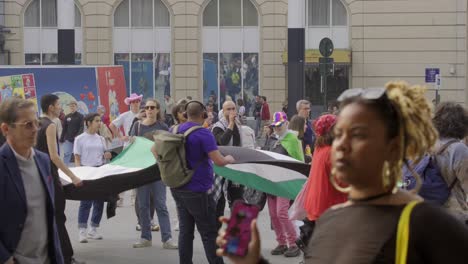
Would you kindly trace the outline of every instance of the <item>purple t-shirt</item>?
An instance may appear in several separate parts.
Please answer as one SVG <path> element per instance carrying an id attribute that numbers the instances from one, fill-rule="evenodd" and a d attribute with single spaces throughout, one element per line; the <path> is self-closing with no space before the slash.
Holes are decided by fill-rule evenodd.
<path id="1" fill-rule="evenodd" d="M 201 128 L 191 133 L 188 137 L 186 143 L 186 157 L 188 165 L 191 169 L 198 167 L 194 173 L 190 182 L 179 188 L 196 192 L 205 192 L 211 189 L 214 182 L 213 169 L 212 161 L 209 158 L 207 154 L 218 149 L 214 136 L 210 131 L 204 128 Z M 178 133 L 183 133 L 193 126 L 198 126 L 199 124 L 192 122 L 187 122 L 179 125 Z M 198 164 L 201 160 L 202 164 Z"/>

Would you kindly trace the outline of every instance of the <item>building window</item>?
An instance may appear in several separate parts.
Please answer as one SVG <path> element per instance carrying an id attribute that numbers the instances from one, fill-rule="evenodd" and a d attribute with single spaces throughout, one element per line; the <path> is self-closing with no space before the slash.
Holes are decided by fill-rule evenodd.
<path id="1" fill-rule="evenodd" d="M 324 111 L 324 98 L 323 83 L 327 81 L 327 106 L 333 103 L 342 91 L 349 88 L 351 68 L 350 60 L 346 58 L 349 53 L 350 47 L 349 36 L 348 17 L 347 10 L 341 0 L 306 0 L 306 15 L 308 27 L 306 29 L 306 54 L 305 77 L 305 92 L 306 98 L 312 102 L 313 107 L 312 111 L 314 116 Z M 318 60 L 316 59 L 311 62 L 306 59 L 321 57 L 318 50 L 320 41 L 327 36 L 333 41 L 335 50 L 333 56 L 335 59 L 334 70 L 334 74 L 323 79 L 320 75 Z"/>
<path id="2" fill-rule="evenodd" d="M 170 95 L 170 62 L 171 42 L 170 15 L 168 9 L 161 0 L 124 0 L 117 7 L 114 13 L 114 64 L 119 65 L 123 65 L 126 82 L 127 94 L 136 93 L 141 94 L 146 98 L 157 98 L 162 104 L 163 109 L 165 109 L 164 100 L 164 95 Z"/>
<path id="3" fill-rule="evenodd" d="M 341 0 L 308 0 L 308 26 L 347 26 L 347 12 Z"/>
<path id="4" fill-rule="evenodd" d="M 242 99 L 246 108 L 246 113 L 251 116 L 253 112 L 255 96 L 259 94 L 259 41 L 258 12 L 256 8 L 250 0 L 212 0 L 206 7 L 203 14 L 203 97 L 204 103 L 208 103 L 210 100 L 221 108 L 225 100 L 230 99 L 234 101 Z"/>
<path id="5" fill-rule="evenodd" d="M 58 33 L 57 22 L 57 4 L 56 0 L 33 0 L 26 9 L 24 15 L 24 43 L 25 65 L 49 65 L 58 63 L 58 58 L 57 37 Z M 82 42 L 81 12 L 75 3 L 75 64 L 81 64 Z"/>

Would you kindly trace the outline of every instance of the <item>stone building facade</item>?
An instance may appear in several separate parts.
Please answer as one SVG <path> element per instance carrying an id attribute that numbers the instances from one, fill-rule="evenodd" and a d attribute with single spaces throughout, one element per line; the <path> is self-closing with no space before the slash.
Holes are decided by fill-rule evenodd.
<path id="1" fill-rule="evenodd" d="M 305 11 L 306 45 L 306 96 L 319 105 L 321 94 L 316 75 L 318 41 L 328 35 L 336 44 L 336 78 L 329 80 L 337 93 L 343 89 L 354 87 L 370 87 L 381 86 L 392 79 L 402 79 L 412 83 L 424 83 L 425 68 L 440 68 L 442 77 L 441 94 L 442 101 L 451 100 L 468 105 L 466 23 L 467 0 L 389 0 L 375 1 L 341 0 L 293 0 L 307 2 Z M 155 60 L 158 54 L 170 54 L 170 93 L 177 99 L 187 96 L 206 101 L 210 76 L 217 88 L 212 94 L 222 97 L 233 87 L 238 90 L 231 95 L 238 96 L 249 89 L 254 90 L 247 99 L 258 93 L 267 97 L 272 111 L 280 110 L 287 96 L 287 65 L 286 60 L 288 16 L 288 8 L 288 0 L 147 0 L 153 3 L 153 7 L 167 8 L 169 24 L 165 27 L 152 26 L 152 45 L 157 46 L 148 60 Z M 115 17 L 117 10 L 126 0 L 75 0 L 77 21 L 75 43 L 79 63 L 87 65 L 107 65 L 117 63 L 116 54 L 129 47 L 122 44 L 125 39 L 125 30 L 117 29 Z M 10 51 L 12 65 L 30 64 L 31 53 L 40 54 L 39 63 L 46 64 L 46 55 L 54 51 L 47 34 L 53 35 L 53 27 L 44 27 L 37 33 L 34 28 L 26 25 L 26 13 L 29 6 L 39 1 L 48 9 L 51 0 L 4 0 L 4 25 L 14 33 L 8 36 L 5 49 Z M 127 60 L 131 61 L 132 53 L 143 53 L 146 41 L 138 37 L 147 35 L 138 29 L 132 29 L 129 22 L 128 38 L 132 38 Z M 229 23 L 239 20 L 229 12 L 221 10 L 232 1 L 240 1 L 242 12 L 240 25 Z M 213 28 L 205 16 L 207 8 L 213 8 L 213 2 L 219 1 L 217 23 Z M 246 16 L 253 17 L 252 7 L 257 11 L 257 21 L 247 21 Z M 214 67 L 217 72 L 214 77 L 207 74 L 208 67 Z M 428 98 L 434 98 L 434 87 L 429 85 Z M 209 36 L 217 36 L 217 46 L 212 40 Z M 236 82 L 236 70 L 240 76 L 240 84 Z M 247 78 L 249 67 L 256 67 Z M 242 50 L 234 48 L 238 40 Z M 160 18 L 153 14 L 153 22 Z M 233 50 L 222 50 L 231 45 Z M 215 63 L 208 64 L 210 57 Z M 223 91 L 223 84 L 228 91 Z M 216 78 L 222 74 L 224 78 Z"/>

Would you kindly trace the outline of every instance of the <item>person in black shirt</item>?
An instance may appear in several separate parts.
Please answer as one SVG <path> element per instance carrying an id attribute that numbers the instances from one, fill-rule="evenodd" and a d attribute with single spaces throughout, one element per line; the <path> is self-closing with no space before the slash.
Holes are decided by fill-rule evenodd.
<path id="1" fill-rule="evenodd" d="M 41 107 L 43 114 L 39 121 L 39 125 L 40 127 L 37 136 L 36 148 L 41 151 L 46 153 L 50 156 L 51 162 L 51 175 L 54 182 L 55 192 L 55 210 L 57 226 L 65 264 L 77 264 L 84 263 L 73 258 L 74 253 L 65 224 L 66 220 L 65 211 L 65 197 L 58 171 L 58 169 L 62 170 L 71 180 L 76 187 L 82 186 L 82 182 L 65 164 L 60 158 L 59 154 L 58 137 L 56 125 L 52 120 L 58 117 L 61 111 L 61 107 L 58 96 L 52 94 L 48 94 L 41 97 Z"/>
<path id="2" fill-rule="evenodd" d="M 73 154 L 73 146 L 75 137 L 79 135 L 83 132 L 84 124 L 83 115 L 77 111 L 77 101 L 71 101 L 68 105 L 70 109 L 70 113 L 65 116 L 62 133 L 60 139 L 60 143 L 63 143 L 63 147 L 64 161 L 67 166 L 69 166 L 73 163 L 71 161 Z"/>
<path id="3" fill-rule="evenodd" d="M 215 137 L 218 146 L 241 146 L 240 123 L 237 117 L 237 112 L 235 103 L 232 101 L 226 101 L 223 105 L 223 115 L 218 122 L 213 125 L 212 132 Z M 215 175 L 214 192 L 214 198 L 217 203 L 217 217 L 224 215 L 225 203 L 227 199 L 230 208 L 232 208 L 233 204 L 236 200 L 243 200 L 243 196 L 244 186 L 229 181 L 218 175 Z"/>

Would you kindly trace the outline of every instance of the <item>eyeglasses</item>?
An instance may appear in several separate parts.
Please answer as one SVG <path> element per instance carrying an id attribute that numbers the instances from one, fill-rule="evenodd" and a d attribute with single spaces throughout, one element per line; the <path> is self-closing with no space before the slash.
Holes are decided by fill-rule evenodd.
<path id="1" fill-rule="evenodd" d="M 19 122 L 11 123 L 14 125 L 18 125 L 25 126 L 25 128 L 29 129 L 38 128 L 39 126 L 39 121 L 37 120 L 32 120 L 34 121 Z"/>
<path id="2" fill-rule="evenodd" d="M 131 101 L 130 104 L 136 103 L 140 103 L 142 101 L 140 100 L 133 100 L 135 101 Z"/>
<path id="3" fill-rule="evenodd" d="M 145 106 L 145 109 L 148 110 L 150 109 L 153 110 L 157 108 L 156 106 Z"/>
<path id="4" fill-rule="evenodd" d="M 350 98 L 359 96 L 365 99 L 374 100 L 379 99 L 385 94 L 386 90 L 385 88 L 370 88 L 366 89 L 360 88 L 352 88 L 354 89 L 349 89 L 344 91 L 338 98 L 337 101 L 340 102 Z"/>

